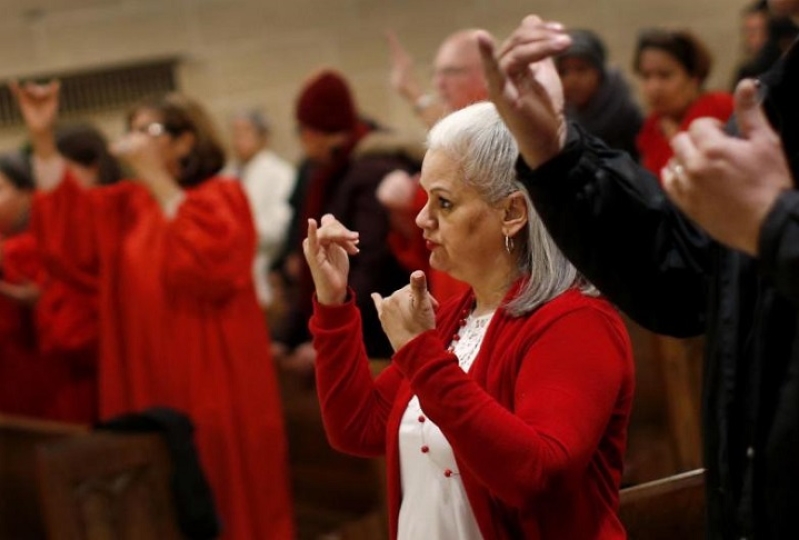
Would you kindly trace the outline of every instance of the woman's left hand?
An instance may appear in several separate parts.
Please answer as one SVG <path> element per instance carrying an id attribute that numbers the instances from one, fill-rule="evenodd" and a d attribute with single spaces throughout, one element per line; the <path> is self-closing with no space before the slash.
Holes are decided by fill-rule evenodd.
<path id="1" fill-rule="evenodd" d="M 410 284 L 395 292 L 391 296 L 384 298 L 376 292 L 371 295 L 378 313 L 383 329 L 395 351 L 400 349 L 417 336 L 424 332 L 435 328 L 435 311 L 438 307 L 438 303 L 428 291 L 425 273 L 417 270 L 411 274 Z"/>

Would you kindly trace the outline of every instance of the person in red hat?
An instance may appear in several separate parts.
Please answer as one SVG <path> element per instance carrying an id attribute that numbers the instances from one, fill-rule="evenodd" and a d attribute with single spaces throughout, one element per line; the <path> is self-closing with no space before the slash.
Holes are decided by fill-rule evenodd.
<path id="1" fill-rule="evenodd" d="M 425 148 L 405 141 L 396 135 L 361 119 L 349 84 L 341 74 L 332 70 L 322 70 L 309 78 L 304 84 L 297 99 L 295 113 L 301 143 L 306 157 L 311 163 L 311 176 L 296 222 L 302 231 L 309 218 L 320 219 L 323 214 L 333 214 L 348 227 L 361 231 L 360 248 L 361 254 L 353 260 L 350 275 L 350 284 L 362 300 L 363 325 L 367 354 L 376 359 L 390 356 L 391 348 L 381 329 L 374 307 L 370 305 L 369 294 L 373 292 L 388 294 L 407 282 L 407 271 L 398 261 L 387 244 L 390 227 L 388 214 L 375 195 L 378 184 L 385 175 L 394 170 L 418 171 Z M 307 268 L 303 267 L 299 280 L 298 298 L 281 328 L 276 331 L 274 351 L 287 367 L 308 373 L 312 370 L 315 356 L 307 329 L 307 322 L 312 312 L 313 283 Z M 301 255 L 301 245 L 294 245 L 295 252 Z"/>

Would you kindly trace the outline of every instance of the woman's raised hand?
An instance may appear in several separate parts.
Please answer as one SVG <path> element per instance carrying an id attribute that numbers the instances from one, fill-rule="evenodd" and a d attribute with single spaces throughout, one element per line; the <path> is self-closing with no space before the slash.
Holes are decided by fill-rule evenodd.
<path id="1" fill-rule="evenodd" d="M 320 221 L 320 225 L 313 219 L 308 219 L 308 235 L 303 244 L 303 251 L 314 281 L 318 302 L 324 305 L 341 305 L 346 299 L 349 268 L 349 255 L 356 255 L 359 251 L 357 246 L 359 239 L 359 233 L 346 228 L 330 214 L 325 214 Z"/>
<path id="2" fill-rule="evenodd" d="M 565 145 L 566 135 L 563 89 L 552 57 L 566 49 L 571 42 L 562 25 L 555 22 L 547 22 L 534 15 L 527 16 L 501 47 L 497 48 L 491 35 L 484 31 L 479 31 L 478 40 L 490 97 L 518 144 L 522 156 L 531 168 L 535 168 L 557 155 Z"/>
<path id="3" fill-rule="evenodd" d="M 435 311 L 438 307 L 438 303 L 428 291 L 426 277 L 423 271 L 417 270 L 412 273 L 409 284 L 385 299 L 378 292 L 371 295 L 384 331 L 395 352 L 401 348 L 418 335 L 435 327 Z"/>
<path id="4" fill-rule="evenodd" d="M 9 85 L 11 92 L 16 100 L 28 130 L 33 134 L 52 131 L 57 118 L 59 103 L 60 81 L 52 81 L 46 84 L 38 84 L 30 82 L 21 84 L 13 80 Z"/>

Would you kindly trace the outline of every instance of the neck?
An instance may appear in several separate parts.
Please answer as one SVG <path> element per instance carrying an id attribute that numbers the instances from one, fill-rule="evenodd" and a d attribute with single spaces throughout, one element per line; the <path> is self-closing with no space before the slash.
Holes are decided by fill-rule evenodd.
<path id="1" fill-rule="evenodd" d="M 504 257 L 505 264 L 496 264 L 498 270 L 489 274 L 485 274 L 470 282 L 475 296 L 475 304 L 474 315 L 479 316 L 493 311 L 499 307 L 513 283 L 518 279 L 520 273 L 516 267 L 509 259 L 509 257 Z"/>

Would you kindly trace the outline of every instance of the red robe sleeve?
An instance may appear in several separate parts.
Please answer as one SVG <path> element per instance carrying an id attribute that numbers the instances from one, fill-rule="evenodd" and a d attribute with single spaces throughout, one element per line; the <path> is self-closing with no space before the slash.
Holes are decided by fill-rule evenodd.
<path id="1" fill-rule="evenodd" d="M 164 249 L 168 255 L 163 269 L 165 281 L 169 289 L 209 300 L 224 300 L 240 289 L 251 285 L 251 266 L 256 247 L 255 231 L 247 199 L 238 183 L 219 179 L 212 179 L 187 192 L 174 218 L 167 224 Z"/>
<path id="2" fill-rule="evenodd" d="M 50 192 L 35 194 L 32 212 L 31 228 L 48 271 L 56 278 L 62 279 L 79 290 L 91 293 L 96 290 L 97 276 L 99 268 L 99 259 L 96 222 L 97 209 L 96 200 L 106 188 L 85 189 L 78 184 L 67 171 L 64 178 L 57 188 Z"/>

